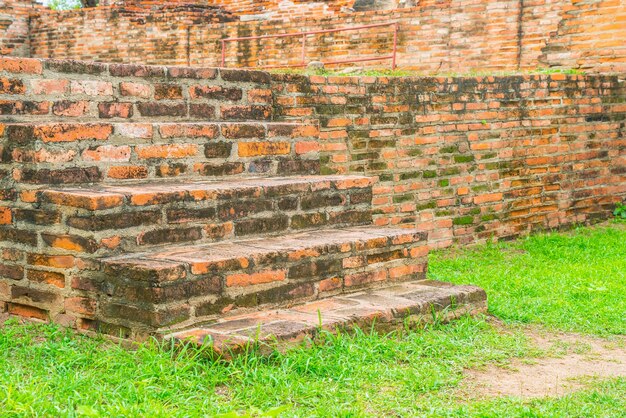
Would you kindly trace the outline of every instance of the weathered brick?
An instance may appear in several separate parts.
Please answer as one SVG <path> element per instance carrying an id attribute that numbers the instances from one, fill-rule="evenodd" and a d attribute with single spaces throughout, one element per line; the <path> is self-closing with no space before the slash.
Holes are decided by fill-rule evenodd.
<path id="1" fill-rule="evenodd" d="M 137 238 L 137 243 L 140 245 L 152 245 L 166 243 L 186 242 L 199 240 L 202 236 L 202 230 L 198 227 L 194 227 L 190 228 L 176 228 L 164 229 L 142 232 Z"/>
<path id="2" fill-rule="evenodd" d="M 58 268 L 70 268 L 74 266 L 75 258 L 69 255 L 53 255 L 30 253 L 27 258 L 27 264 L 35 266 L 42 266 Z"/>
<path id="3" fill-rule="evenodd" d="M 75 168 L 69 168 L 58 170 L 40 169 L 42 170 L 23 170 L 20 175 L 20 181 L 33 184 L 62 184 L 91 183 L 98 182 L 102 179 L 102 175 L 97 167 L 77 167 Z"/>
<path id="4" fill-rule="evenodd" d="M 72 80 L 70 83 L 70 94 L 82 94 L 90 96 L 111 96 L 113 93 L 113 86 L 111 82 L 94 80 Z"/>
<path id="5" fill-rule="evenodd" d="M 164 124 L 159 127 L 160 135 L 164 138 L 184 137 L 197 138 L 204 138 L 211 139 L 217 137 L 219 130 L 218 126 L 213 124 L 192 124 L 187 123 L 183 124 Z"/>
<path id="6" fill-rule="evenodd" d="M 3 56 L 0 60 L 0 71 L 5 71 L 11 73 L 37 74 L 41 74 L 43 71 L 43 67 L 41 61 L 33 59 L 25 58 L 19 58 L 9 57 Z"/>
<path id="7" fill-rule="evenodd" d="M 121 146 L 106 145 L 102 146 L 92 147 L 84 150 L 81 156 L 86 161 L 99 161 L 110 162 L 129 161 L 131 156 L 131 149 L 128 145 Z"/>
<path id="8" fill-rule="evenodd" d="M 169 158 L 183 158 L 193 156 L 198 153 L 198 146 L 195 144 L 166 144 L 162 145 L 157 145 L 139 146 L 134 149 L 139 159 Z"/>
<path id="9" fill-rule="evenodd" d="M 8 207 L 0 207 L 0 225 L 9 225 L 13 222 L 12 221 L 13 218 L 11 209 Z"/>
<path id="10" fill-rule="evenodd" d="M 133 107 L 132 103 L 110 102 L 105 103 L 99 103 L 98 105 L 99 117 L 104 119 L 113 118 L 131 118 L 133 115 Z"/>
<path id="11" fill-rule="evenodd" d="M 215 86 L 197 85 L 189 88 L 190 97 L 194 99 L 210 99 L 219 100 L 238 101 L 242 99 L 243 93 L 240 88 L 227 88 L 220 86 Z"/>
<path id="12" fill-rule="evenodd" d="M 272 270 L 270 271 L 266 271 L 249 274 L 234 274 L 226 277 L 226 285 L 229 287 L 243 287 L 268 283 L 286 280 L 286 270 Z"/>
<path id="13" fill-rule="evenodd" d="M 207 120 L 211 120 L 215 119 L 215 106 L 205 103 L 191 103 L 189 106 L 189 117 Z"/>
<path id="14" fill-rule="evenodd" d="M 45 142 L 69 142 L 83 140 L 107 140 L 114 130 L 111 124 L 72 124 L 60 123 L 58 124 L 38 125 L 34 127 L 33 135 Z"/>
<path id="15" fill-rule="evenodd" d="M 49 113 L 50 109 L 50 103 L 48 102 L 22 101 L 0 100 L 0 115 L 45 115 Z"/>
<path id="16" fill-rule="evenodd" d="M 51 285 L 60 288 L 65 288 L 65 276 L 63 273 L 41 270 L 29 269 L 27 272 L 27 279 L 32 282 L 42 283 Z"/>
<path id="17" fill-rule="evenodd" d="M 49 318 L 48 313 L 46 310 L 26 305 L 15 303 L 8 303 L 8 312 L 12 315 L 22 316 L 22 317 L 38 319 L 46 322 Z"/>
<path id="18" fill-rule="evenodd" d="M 119 86 L 120 88 L 120 92 L 122 96 L 128 96 L 146 98 L 151 98 L 152 92 L 150 85 L 141 83 L 129 82 L 121 82 Z"/>
<path id="19" fill-rule="evenodd" d="M 291 150 L 291 144 L 287 142 L 238 142 L 238 156 L 243 157 L 263 156 L 270 155 L 282 155 L 289 154 Z"/>
<path id="20" fill-rule="evenodd" d="M 278 232 L 287 229 L 288 223 L 288 217 L 282 215 L 278 215 L 273 217 L 244 220 L 235 223 L 235 235 L 240 236 L 255 234 L 259 234 L 271 232 Z"/>
<path id="21" fill-rule="evenodd" d="M 206 143 L 204 149 L 204 153 L 205 157 L 210 158 L 227 158 L 231 155 L 232 143 L 228 142 L 214 142 L 210 143 Z"/>
<path id="22" fill-rule="evenodd" d="M 128 166 L 114 166 L 110 168 L 107 172 L 107 177 L 115 179 L 142 179 L 148 177 L 148 171 L 147 167 L 143 166 L 137 166 L 132 165 Z"/>
<path id="23" fill-rule="evenodd" d="M 21 266 L 2 263 L 0 266 L 0 277 L 15 280 L 22 280 L 24 276 L 24 268 Z"/>
<path id="24" fill-rule="evenodd" d="M 91 298 L 79 297 L 66 298 L 64 304 L 66 311 L 77 313 L 81 315 L 90 316 L 94 316 L 96 312 L 97 302 Z"/>
<path id="25" fill-rule="evenodd" d="M 156 117 L 165 116 L 178 117 L 187 116 L 187 105 L 183 103 L 172 104 L 168 103 L 143 102 L 137 104 L 137 108 L 139 112 L 142 116 L 151 117 Z"/>
<path id="26" fill-rule="evenodd" d="M 24 94 L 26 91 L 26 87 L 22 81 L 18 79 L 11 79 L 3 77 L 0 77 L 0 94 Z"/>
<path id="27" fill-rule="evenodd" d="M 76 117 L 85 115 L 89 110 L 89 102 L 85 101 L 65 101 L 54 102 L 52 109 L 53 114 L 60 116 L 65 116 Z"/>
<path id="28" fill-rule="evenodd" d="M 126 211 L 122 217 L 118 214 L 109 214 L 90 216 L 86 217 L 80 216 L 72 216 L 67 219 L 67 224 L 72 227 L 83 230 L 91 231 L 116 230 L 146 225 L 158 224 L 161 217 L 160 212 L 156 211 L 144 211 L 134 212 Z"/>
<path id="29" fill-rule="evenodd" d="M 30 81 L 31 88 L 33 94 L 64 94 L 68 91 L 69 87 L 69 80 L 63 79 L 34 79 Z"/>
<path id="30" fill-rule="evenodd" d="M 166 72 L 164 67 L 157 66 L 153 66 L 130 64 L 109 64 L 109 71 L 112 76 L 125 77 L 165 77 Z"/>
<path id="31" fill-rule="evenodd" d="M 225 138 L 232 139 L 236 139 L 251 138 L 260 139 L 265 138 L 266 135 L 264 126 L 260 124 L 242 124 L 237 123 L 233 124 L 223 125 L 221 130 L 222 134 Z"/>
<path id="32" fill-rule="evenodd" d="M 41 236 L 44 242 L 50 247 L 55 248 L 72 251 L 81 252 L 92 253 L 98 250 L 98 245 L 94 240 L 74 235 L 61 235 L 42 233 Z"/>
<path id="33" fill-rule="evenodd" d="M 200 163 L 194 165 L 194 170 L 200 174 L 206 176 L 221 176 L 238 174 L 243 172 L 245 167 L 244 167 L 243 163 L 237 162 L 230 163 L 216 164 Z"/>
<path id="34" fill-rule="evenodd" d="M 221 106 L 221 118 L 227 120 L 268 120 L 271 116 L 271 107 L 259 105 L 235 105 L 231 106 Z"/>
<path id="35" fill-rule="evenodd" d="M 175 84 L 154 84 L 154 97 L 156 100 L 175 99 L 183 99 L 182 90 L 182 86 Z"/>

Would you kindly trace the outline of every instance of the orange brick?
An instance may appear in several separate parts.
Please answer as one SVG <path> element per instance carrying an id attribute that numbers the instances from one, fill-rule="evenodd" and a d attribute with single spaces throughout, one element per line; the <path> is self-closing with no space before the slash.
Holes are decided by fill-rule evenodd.
<path id="1" fill-rule="evenodd" d="M 334 277 L 332 278 L 326 279 L 319 282 L 319 291 L 322 292 L 326 292 L 336 290 L 341 288 L 342 286 L 342 279 L 338 277 Z"/>
<path id="2" fill-rule="evenodd" d="M 240 142 L 238 145 L 238 155 L 241 157 L 248 157 L 270 155 L 282 155 L 289 154 L 292 145 L 286 142 Z"/>
<path id="3" fill-rule="evenodd" d="M 49 191 L 44 194 L 46 200 L 59 205 L 81 208 L 92 210 L 99 210 L 111 208 L 119 206 L 123 203 L 124 196 L 119 194 L 103 194 L 84 192 L 77 194 L 66 193 L 62 192 Z"/>
<path id="4" fill-rule="evenodd" d="M 201 138 L 207 138 L 211 139 L 217 137 L 219 130 L 218 125 L 210 124 L 164 124 L 159 127 L 160 135 L 164 138 L 182 137 Z"/>
<path id="5" fill-rule="evenodd" d="M 48 312 L 42 309 L 30 306 L 13 303 L 9 303 L 8 308 L 8 312 L 13 315 L 23 316 L 22 317 L 38 319 L 44 321 L 48 321 Z"/>
<path id="6" fill-rule="evenodd" d="M 35 127 L 34 131 L 34 135 L 45 142 L 69 142 L 81 140 L 107 140 L 113 131 L 112 125 L 108 124 L 61 124 L 40 125 Z"/>
<path id="7" fill-rule="evenodd" d="M 242 287 L 286 280 L 286 270 L 273 270 L 267 271 L 249 274 L 234 274 L 226 277 L 226 285 L 229 287 Z"/>
<path id="8" fill-rule="evenodd" d="M 148 177 L 148 171 L 147 167 L 141 166 L 115 166 L 108 169 L 107 175 L 109 178 L 120 179 L 140 179 Z"/>
<path id="9" fill-rule="evenodd" d="M 0 57 L 0 71 L 4 71 L 16 73 L 39 74 L 43 73 L 43 68 L 42 63 L 38 60 L 34 59 L 22 58 L 4 57 Z"/>
<path id="10" fill-rule="evenodd" d="M 479 204 L 498 201 L 502 200 L 504 194 L 500 193 L 488 193 L 490 194 L 485 194 L 474 197 L 474 202 L 475 204 Z"/>
<path id="11" fill-rule="evenodd" d="M 297 142 L 296 144 L 295 151 L 296 149 L 296 154 L 304 154 L 312 152 L 319 152 L 320 150 L 320 146 L 319 142 L 315 141 L 308 141 L 306 142 Z"/>
<path id="12" fill-rule="evenodd" d="M 142 159 L 167 158 L 183 158 L 196 155 L 198 152 L 198 146 L 195 144 L 167 144 L 165 145 L 158 145 L 140 146 L 136 147 L 135 151 L 138 157 Z"/>
<path id="13" fill-rule="evenodd" d="M 0 225 L 8 225 L 12 223 L 12 216 L 11 209 L 7 207 L 0 207 Z"/>

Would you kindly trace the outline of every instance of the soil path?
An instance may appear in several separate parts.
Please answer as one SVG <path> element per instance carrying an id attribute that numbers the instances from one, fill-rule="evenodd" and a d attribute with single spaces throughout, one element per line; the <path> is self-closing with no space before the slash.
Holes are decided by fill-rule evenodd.
<path id="1" fill-rule="evenodd" d="M 543 358 L 515 360 L 505 368 L 493 366 L 480 370 L 466 370 L 463 391 L 471 397 L 479 398 L 509 396 L 528 398 L 557 396 L 583 389 L 590 379 L 626 376 L 626 337 L 614 337 L 609 340 L 568 333 L 554 333 L 530 328 L 524 331 L 532 340 L 535 346 L 547 354 Z"/>

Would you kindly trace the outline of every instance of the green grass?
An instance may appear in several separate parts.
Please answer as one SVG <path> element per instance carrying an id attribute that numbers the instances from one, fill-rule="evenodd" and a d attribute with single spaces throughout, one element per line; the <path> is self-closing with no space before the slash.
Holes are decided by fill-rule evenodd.
<path id="1" fill-rule="evenodd" d="M 77 411 L 90 411 L 103 416 L 193 416 L 238 410 L 269 410 L 282 405 L 290 405 L 289 416 L 363 416 L 369 411 L 384 415 L 395 414 L 410 415 L 429 406 L 419 401 L 423 396 L 444 391 L 458 385 L 463 367 L 503 361 L 528 351 L 522 334 L 503 335 L 481 319 L 465 318 L 449 326 L 436 326 L 426 330 L 382 336 L 371 332 L 337 336 L 327 335 L 318 345 L 293 349 L 284 354 L 276 353 L 268 357 L 253 354 L 236 358 L 232 363 L 210 361 L 189 351 L 181 353 L 145 344 L 134 351 L 72 334 L 49 325 L 9 325 L 4 327 L 0 339 L 0 410 L 20 416 L 71 416 Z"/>
<path id="2" fill-rule="evenodd" d="M 451 72 L 453 71 L 432 73 L 420 71 L 401 69 L 364 68 L 357 71 L 346 73 L 342 73 L 342 69 L 336 69 L 330 68 L 314 70 L 308 69 L 301 69 L 285 68 L 272 70 L 269 72 L 280 74 L 297 74 L 306 75 L 335 76 L 364 76 L 387 77 L 463 77 L 512 76 L 526 74 L 558 74 L 579 75 L 586 74 L 582 70 L 567 68 L 538 68 L 529 70 L 517 71 L 489 71 L 469 69 L 463 72 Z"/>
<path id="3" fill-rule="evenodd" d="M 481 286 L 488 292 L 490 313 L 506 321 L 513 322 L 542 324 L 551 328 L 599 335 L 626 334 L 626 238 L 626 230 L 616 223 L 614 228 L 581 228 L 566 234 L 539 234 L 511 243 L 491 244 L 468 249 L 437 252 L 431 255 L 429 266 L 429 276 L 434 279 Z"/>
<path id="4" fill-rule="evenodd" d="M 483 317 L 463 318 L 448 325 L 434 324 L 422 330 L 404 330 L 386 335 L 368 331 L 335 336 L 324 334 L 315 346 L 304 345 L 263 357 L 254 353 L 236 358 L 232 363 L 210 360 L 198 351 L 146 343 L 131 351 L 106 341 L 84 337 L 51 325 L 18 323 L 14 319 L 0 328 L 0 415 L 4 417 L 58 416 L 147 417 L 194 417 L 245 411 L 259 417 L 263 412 L 288 417 L 359 417 L 363 416 L 492 417 L 512 416 L 527 417 L 621 417 L 626 409 L 626 378 L 594 382 L 584 390 L 564 397 L 529 400 L 510 398 L 467 400 L 460 389 L 463 368 L 508 363 L 511 359 L 541 355 L 530 344 L 519 326 L 510 324 L 506 332 Z M 626 230 L 616 224 L 614 228 L 580 229 L 572 233 L 538 235 L 513 243 L 481 246 L 471 249 L 436 252 L 431 259 L 431 277 L 479 284 L 489 289 L 491 312 L 507 322 L 537 323 L 552 328 L 604 335 L 625 333 L 624 323 L 619 314 L 625 312 Z"/>

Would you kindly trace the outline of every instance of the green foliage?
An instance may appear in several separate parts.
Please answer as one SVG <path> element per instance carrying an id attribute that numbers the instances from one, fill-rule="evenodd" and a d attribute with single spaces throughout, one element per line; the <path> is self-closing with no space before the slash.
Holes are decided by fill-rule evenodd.
<path id="1" fill-rule="evenodd" d="M 49 0 L 47 4 L 51 9 L 56 10 L 67 10 L 78 9 L 82 7 L 82 4 L 80 0 Z"/>
<path id="2" fill-rule="evenodd" d="M 626 219 L 626 204 L 622 204 L 624 203 L 620 204 L 617 204 L 616 208 L 613 213 L 614 216 L 620 219 Z"/>

